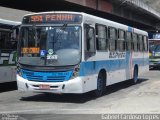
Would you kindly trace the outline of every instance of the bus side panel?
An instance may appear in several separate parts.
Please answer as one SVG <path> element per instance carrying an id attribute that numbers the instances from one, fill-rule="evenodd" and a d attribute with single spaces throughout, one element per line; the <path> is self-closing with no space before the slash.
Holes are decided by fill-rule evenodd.
<path id="1" fill-rule="evenodd" d="M 98 53 L 93 57 L 92 57 L 88 60 L 86 62 L 82 62 L 81 65 L 82 69 L 81 76 L 84 76 L 85 80 L 84 78 L 85 85 L 84 83 L 84 89 L 85 93 L 87 91 L 93 90 L 97 88 L 97 80 L 99 72 L 103 69 L 106 70 L 106 77 L 107 75 L 106 82 L 106 86 L 109 85 L 123 81 L 130 79 L 134 78 L 133 77 L 134 66 L 137 65 L 138 65 L 139 73 L 140 74 L 144 72 L 148 71 L 148 60 L 147 53 L 144 54 L 146 55 L 143 55 L 143 53 L 129 51 L 125 53 L 125 58 L 120 58 L 122 59 L 116 58 L 107 58 L 109 57 L 105 55 L 105 51 L 104 53 L 103 56 L 101 52 L 101 56 L 104 58 L 97 57 L 99 53 Z M 142 57 L 144 56 L 144 58 Z"/>
<path id="2" fill-rule="evenodd" d="M 104 69 L 106 72 L 106 86 L 109 85 L 122 81 L 126 80 L 126 73 L 125 64 L 125 60 L 98 60 L 96 61 L 91 61 L 83 62 L 81 63 L 81 67 L 80 76 L 83 76 L 84 78 L 84 92 L 89 92 L 87 91 L 95 90 L 97 87 L 97 81 L 98 75 L 100 71 L 100 70 Z M 124 65 L 119 65 L 120 61 Z M 122 77 L 119 77 L 120 76 Z"/>
<path id="3" fill-rule="evenodd" d="M 6 66 L 2 67 L 1 65 L 0 70 L 0 83 L 11 82 L 12 80 L 12 70 L 10 66 Z"/>
<path id="4" fill-rule="evenodd" d="M 145 72 L 149 71 L 149 64 L 148 60 L 149 60 L 147 55 L 149 54 L 145 53 L 140 52 L 142 53 L 135 52 L 134 51 L 133 56 L 132 60 L 133 58 L 132 62 L 133 60 L 132 67 L 132 72 L 134 70 L 134 66 L 137 65 L 138 65 L 138 73 L 139 75 Z M 132 73 L 132 77 L 133 79 L 133 75 Z"/>
<path id="5" fill-rule="evenodd" d="M 97 81 L 97 76 L 98 76 L 95 70 L 94 65 L 95 64 L 94 61 L 89 61 L 85 62 L 82 62 L 80 66 L 81 66 L 80 72 L 80 76 L 83 77 L 83 84 L 84 82 L 83 87 L 83 91 L 86 92 L 93 90 L 95 90 L 97 87 L 97 83 L 96 85 Z"/>
<path id="6" fill-rule="evenodd" d="M 126 71 L 125 69 L 120 69 L 122 70 L 117 70 L 109 72 L 108 74 L 107 85 L 112 85 L 112 84 L 120 82 L 126 80 L 126 75 L 125 77 Z"/>
<path id="7" fill-rule="evenodd" d="M 149 71 L 149 63 L 148 52 L 144 52 L 143 65 L 142 64 L 139 68 L 139 75 Z"/>

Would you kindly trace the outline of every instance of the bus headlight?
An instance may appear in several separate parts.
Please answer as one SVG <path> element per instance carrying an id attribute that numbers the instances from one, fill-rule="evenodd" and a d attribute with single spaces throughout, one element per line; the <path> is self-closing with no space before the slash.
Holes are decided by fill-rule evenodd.
<path id="1" fill-rule="evenodd" d="M 17 68 L 17 74 L 20 76 L 22 76 L 22 74 L 21 70 Z"/>
<path id="2" fill-rule="evenodd" d="M 80 65 L 79 65 L 75 66 L 75 67 L 72 74 L 71 79 L 73 79 L 79 75 L 80 67 Z"/>

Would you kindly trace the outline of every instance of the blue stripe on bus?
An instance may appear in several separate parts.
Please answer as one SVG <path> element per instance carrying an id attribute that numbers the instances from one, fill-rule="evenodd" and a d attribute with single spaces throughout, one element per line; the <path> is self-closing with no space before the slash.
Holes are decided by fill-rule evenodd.
<path id="1" fill-rule="evenodd" d="M 50 71 L 46 72 L 33 71 L 29 70 L 21 69 L 22 73 L 22 77 L 25 79 L 29 80 L 30 81 L 46 82 L 62 82 L 70 79 L 71 75 L 72 75 L 72 71 L 56 72 L 48 72 Z"/>
<path id="2" fill-rule="evenodd" d="M 107 71 L 113 71 L 117 70 L 124 69 L 128 70 L 128 71 L 129 72 L 129 66 L 130 63 L 129 62 L 131 61 L 127 60 L 128 58 L 126 59 L 109 60 L 95 61 L 82 62 L 80 66 L 81 66 L 81 67 L 80 71 L 79 76 L 85 76 L 98 73 L 101 69 L 105 69 Z M 138 59 L 134 59 L 133 58 L 132 63 L 133 68 L 135 64 L 138 64 L 138 66 L 142 66 L 150 64 L 148 62 L 148 58 L 136 58 Z M 128 75 L 130 74 L 128 73 Z"/>

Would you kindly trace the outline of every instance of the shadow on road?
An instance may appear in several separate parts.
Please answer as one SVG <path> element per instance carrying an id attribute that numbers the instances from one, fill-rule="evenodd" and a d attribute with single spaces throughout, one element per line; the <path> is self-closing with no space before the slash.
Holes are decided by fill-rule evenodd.
<path id="1" fill-rule="evenodd" d="M 14 82 L 0 83 L 0 93 L 8 91 L 16 90 L 17 88 L 17 84 L 15 80 Z"/>
<path id="2" fill-rule="evenodd" d="M 84 103 L 88 101 L 96 99 L 96 97 L 95 97 L 90 93 L 92 92 L 87 92 L 89 93 L 81 94 L 59 94 L 43 93 L 32 96 L 27 97 L 23 97 L 19 100 L 25 101 L 29 101 L 46 102 L 51 102 L 68 103 Z M 134 86 L 132 82 L 128 80 L 128 81 L 121 82 L 113 85 L 107 86 L 106 91 L 106 93 L 102 96 L 108 95 L 112 93 L 116 92 L 120 90 L 125 89 L 132 86 L 135 87 L 137 87 L 142 83 L 148 80 L 149 79 L 139 79 L 139 82 L 135 85 Z"/>
<path id="3" fill-rule="evenodd" d="M 132 84 L 134 83 L 130 80 L 125 81 L 118 83 L 108 86 L 107 86 L 106 90 L 106 94 L 104 95 L 112 94 L 110 93 L 116 92 L 120 90 L 125 89 L 132 86 L 135 87 L 137 87 L 144 82 L 148 80 L 149 79 L 141 79 L 143 78 L 139 79 L 137 83 L 136 84 Z"/>

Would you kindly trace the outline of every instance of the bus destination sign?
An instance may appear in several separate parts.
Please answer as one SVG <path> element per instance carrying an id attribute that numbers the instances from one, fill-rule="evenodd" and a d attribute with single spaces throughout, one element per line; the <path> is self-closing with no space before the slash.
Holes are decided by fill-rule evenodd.
<path id="1" fill-rule="evenodd" d="M 58 24 L 69 23 L 81 23 L 82 21 L 82 15 L 76 14 L 65 14 L 60 13 L 52 14 L 54 13 L 50 14 L 52 13 L 48 14 L 40 14 L 25 16 L 23 19 L 23 24 L 38 23 L 54 23 Z"/>

